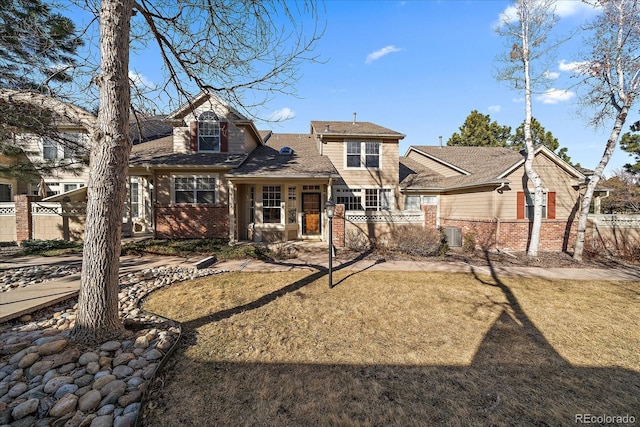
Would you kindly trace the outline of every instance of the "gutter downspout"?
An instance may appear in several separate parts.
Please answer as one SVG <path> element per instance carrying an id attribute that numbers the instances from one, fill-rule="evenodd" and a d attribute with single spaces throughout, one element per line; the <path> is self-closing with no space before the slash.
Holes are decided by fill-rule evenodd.
<path id="1" fill-rule="evenodd" d="M 494 218 L 496 221 L 496 229 L 495 233 L 496 243 L 496 250 L 499 250 L 500 236 L 500 219 L 497 215 L 496 197 L 494 197 L 493 200 L 493 210 Z M 502 182 L 499 187 L 495 190 L 498 194 L 502 194 L 502 189 L 506 186 L 506 182 Z"/>

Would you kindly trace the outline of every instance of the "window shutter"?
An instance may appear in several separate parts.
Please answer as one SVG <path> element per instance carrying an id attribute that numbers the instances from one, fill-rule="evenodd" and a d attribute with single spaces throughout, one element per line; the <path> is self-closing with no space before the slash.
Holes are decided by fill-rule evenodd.
<path id="1" fill-rule="evenodd" d="M 198 146 L 197 142 L 198 134 L 197 136 L 198 130 L 198 122 L 196 121 L 191 121 L 190 124 L 190 149 L 193 153 L 198 151 Z"/>
<path id="2" fill-rule="evenodd" d="M 517 219 L 524 219 L 525 217 L 525 196 L 524 192 L 517 192 L 517 209 L 516 211 L 517 215 Z"/>
<path id="3" fill-rule="evenodd" d="M 548 192 L 547 197 L 548 195 L 547 206 L 547 219 L 556 219 L 556 192 Z"/>
<path id="4" fill-rule="evenodd" d="M 223 152 L 228 152 L 228 122 L 220 122 L 220 151 Z"/>

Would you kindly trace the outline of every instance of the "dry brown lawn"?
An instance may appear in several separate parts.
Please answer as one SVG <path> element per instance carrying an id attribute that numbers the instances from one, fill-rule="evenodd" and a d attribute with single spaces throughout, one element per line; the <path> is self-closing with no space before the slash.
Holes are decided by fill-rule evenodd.
<path id="1" fill-rule="evenodd" d="M 142 424 L 152 426 L 305 426 L 574 425 L 576 414 L 631 415 L 640 420 L 640 284 L 629 282 L 593 282 L 551 281 L 523 278 L 497 278 L 465 274 L 338 271 L 334 275 L 335 289 L 328 289 L 325 272 L 295 272 L 281 273 L 231 273 L 177 284 L 152 295 L 143 308 L 182 322 L 184 335 L 179 347 L 152 386 Z"/>

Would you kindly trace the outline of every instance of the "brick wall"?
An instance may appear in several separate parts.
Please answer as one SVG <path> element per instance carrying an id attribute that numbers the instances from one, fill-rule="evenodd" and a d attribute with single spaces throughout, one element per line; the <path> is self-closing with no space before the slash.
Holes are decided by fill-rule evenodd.
<path id="1" fill-rule="evenodd" d="M 225 206 L 209 206 L 187 205 L 181 205 L 179 206 L 156 206 L 154 210 L 155 212 L 155 232 L 156 238 L 167 238 L 171 239 L 192 238 L 214 238 L 229 239 L 229 223 L 228 208 Z"/>
<path id="2" fill-rule="evenodd" d="M 514 251 L 527 251 L 531 224 L 528 220 L 482 220 L 450 219 L 446 218 L 442 220 L 442 227 L 460 227 L 463 233 L 474 233 L 477 247 L 483 249 L 493 249 L 497 247 Z M 539 251 L 555 252 L 572 250 L 575 244 L 577 221 L 557 220 L 543 220 L 542 224 Z"/>
<path id="3" fill-rule="evenodd" d="M 332 239 L 333 245 L 341 248 L 345 246 L 345 204 L 336 204 L 334 216 L 332 222 L 332 230 L 333 234 Z"/>
<path id="4" fill-rule="evenodd" d="M 435 228 L 437 225 L 437 206 L 433 205 L 422 205 L 421 207 L 424 212 L 425 218 L 425 226 L 431 228 Z"/>
<path id="5" fill-rule="evenodd" d="M 41 201 L 41 196 L 17 195 L 14 197 L 16 217 L 16 241 L 19 243 L 24 240 L 33 239 L 31 203 L 34 201 Z"/>

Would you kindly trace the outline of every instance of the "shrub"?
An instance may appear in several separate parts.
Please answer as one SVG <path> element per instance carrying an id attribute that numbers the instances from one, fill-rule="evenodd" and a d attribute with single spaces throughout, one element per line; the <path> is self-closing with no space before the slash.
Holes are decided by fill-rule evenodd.
<path id="1" fill-rule="evenodd" d="M 23 254 L 27 255 L 34 254 L 42 254 L 46 252 L 51 251 L 73 248 L 79 247 L 77 246 L 81 245 L 77 242 L 67 241 L 59 239 L 49 240 L 30 239 L 22 241 L 20 245 L 22 249 Z"/>
<path id="2" fill-rule="evenodd" d="M 359 252 L 363 252 L 370 249 L 372 246 L 371 242 L 364 233 L 359 230 L 351 230 L 351 229 L 346 232 L 345 239 L 345 245 L 348 249 Z"/>
<path id="3" fill-rule="evenodd" d="M 403 226 L 394 231 L 394 236 L 395 246 L 398 251 L 411 255 L 418 256 L 434 256 L 441 255 L 447 252 L 448 250 L 444 233 L 440 230 L 432 228 L 424 228 L 420 226 Z"/>
<path id="4" fill-rule="evenodd" d="M 463 239 L 462 248 L 465 253 L 472 253 L 475 251 L 476 245 L 475 235 L 472 233 L 466 233 L 463 235 Z"/>

